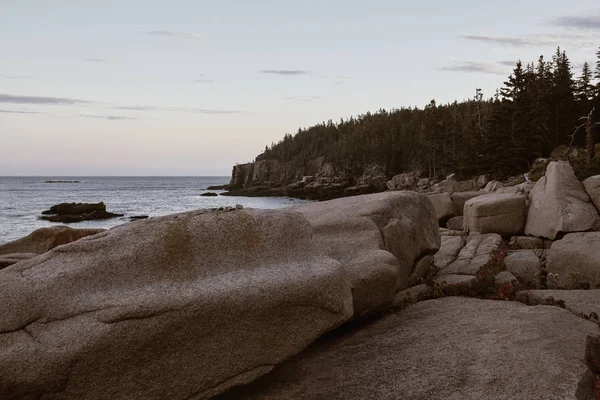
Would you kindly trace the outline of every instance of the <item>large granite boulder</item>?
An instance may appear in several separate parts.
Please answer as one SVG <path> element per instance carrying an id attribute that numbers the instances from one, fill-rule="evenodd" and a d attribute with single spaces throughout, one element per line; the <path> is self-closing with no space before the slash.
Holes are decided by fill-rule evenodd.
<path id="1" fill-rule="evenodd" d="M 443 224 L 449 219 L 455 215 L 453 203 L 450 194 L 446 193 L 440 193 L 436 194 L 432 194 L 428 195 L 429 199 L 433 205 L 438 221 Z"/>
<path id="2" fill-rule="evenodd" d="M 497 233 L 503 236 L 507 236 L 516 235 L 523 232 L 527 215 L 526 197 L 522 195 L 500 194 L 495 193 L 490 195 L 476 197 L 469 200 L 465 203 L 464 212 L 464 226 L 466 231 L 478 233 Z"/>
<path id="3" fill-rule="evenodd" d="M 440 239 L 437 220 L 434 209 L 426 195 L 410 192 L 397 191 L 358 196 L 296 206 L 291 208 L 304 215 L 313 227 L 313 238 L 318 251 L 339 261 L 351 278 L 355 316 L 361 316 L 381 310 L 389 306 L 394 299 L 395 293 L 408 287 L 409 276 L 414 272 L 416 263 L 424 256 L 436 253 L 440 246 Z"/>
<path id="4" fill-rule="evenodd" d="M 600 210 L 600 175 L 596 175 L 587 178 L 583 182 L 584 187 L 586 191 L 590 197 L 593 203 L 598 210 Z"/>
<path id="5" fill-rule="evenodd" d="M 42 254 L 60 245 L 67 244 L 87 236 L 94 235 L 106 230 L 103 229 L 75 229 L 65 226 L 57 226 L 48 228 L 41 228 L 36 230 L 27 236 L 5 244 L 0 245 L 0 255 L 15 253 L 31 253 Z"/>
<path id="6" fill-rule="evenodd" d="M 499 249 L 503 241 L 501 236 L 494 233 L 489 234 L 473 235 L 468 237 L 465 245 L 460 251 L 455 260 L 445 267 L 443 267 L 437 275 L 475 275 L 479 269 L 489 262 L 494 252 Z"/>
<path id="7" fill-rule="evenodd" d="M 413 400 L 453 400 L 594 399 L 594 375 L 586 361 L 588 336 L 597 339 L 599 332 L 596 324 L 573 315 L 564 309 L 548 306 L 530 307 L 516 302 L 496 301 L 454 297 L 419 302 L 398 313 L 387 316 L 369 325 L 321 338 L 310 348 L 278 367 L 276 371 L 261 380 L 223 395 L 217 400 L 250 399 L 273 400 L 277 399 L 386 400 L 408 399 Z"/>
<path id="8" fill-rule="evenodd" d="M 526 235 L 555 239 L 566 233 L 585 231 L 589 230 L 597 224 L 599 215 L 583 186 L 577 179 L 570 164 L 566 161 L 559 161 L 548 164 L 546 175 L 538 180 L 530 194 L 530 203 L 525 230 Z"/>
<path id="9" fill-rule="evenodd" d="M 260 210 L 238 210 L 227 212 L 213 212 L 204 210 L 162 217 L 119 226 L 104 233 L 62 246 L 28 261 L 18 263 L 0 271 L 0 395 L 3 400 L 51 398 L 128 400 L 133 399 L 206 399 L 236 385 L 247 383 L 271 370 L 273 366 L 298 353 L 325 332 L 337 327 L 352 316 L 351 290 L 347 275 L 338 262 L 318 253 L 311 242 L 311 225 L 300 215 L 290 211 Z"/>
<path id="10" fill-rule="evenodd" d="M 547 255 L 548 274 L 547 279 L 549 288 L 566 289 L 597 288 L 600 283 L 600 232 L 586 232 L 584 233 L 575 233 L 567 234 L 564 238 L 553 243 Z"/>

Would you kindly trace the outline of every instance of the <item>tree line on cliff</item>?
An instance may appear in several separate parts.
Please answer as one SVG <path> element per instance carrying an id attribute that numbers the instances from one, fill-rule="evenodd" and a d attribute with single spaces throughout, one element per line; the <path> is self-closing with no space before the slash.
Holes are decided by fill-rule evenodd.
<path id="1" fill-rule="evenodd" d="M 595 116 L 600 116 L 600 49 L 593 69 L 586 61 L 579 76 L 574 77 L 571 64 L 565 52 L 559 47 L 549 62 L 542 56 L 534 63 L 523 64 L 520 60 L 503 86 L 490 99 L 485 99 L 481 90 L 477 88 L 473 98 L 446 104 L 438 104 L 433 100 L 423 108 L 404 108 L 371 112 L 349 118 L 336 123 L 330 120 L 307 128 L 302 128 L 294 135 L 286 134 L 282 140 L 265 148 L 264 152 L 256 157 L 256 161 L 273 159 L 298 165 L 319 157 L 359 174 L 367 165 L 377 164 L 383 166 L 388 177 L 405 171 L 421 170 L 433 178 L 455 172 L 464 177 L 489 172 L 498 178 L 528 171 L 534 159 L 549 156 L 552 150 L 562 144 L 585 144 L 585 130 L 580 130 L 573 135 L 581 121 L 595 107 Z"/>

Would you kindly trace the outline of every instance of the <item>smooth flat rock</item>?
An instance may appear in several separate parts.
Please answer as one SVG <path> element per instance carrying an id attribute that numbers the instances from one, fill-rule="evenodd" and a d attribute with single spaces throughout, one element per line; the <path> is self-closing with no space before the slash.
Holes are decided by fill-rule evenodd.
<path id="1" fill-rule="evenodd" d="M 440 249 L 434 256 L 434 265 L 439 268 L 443 268 L 455 261 L 466 242 L 466 238 L 459 236 L 441 236 L 441 244 Z"/>
<path id="2" fill-rule="evenodd" d="M 0 271 L 0 398 L 4 400 L 29 399 L 65 399 L 161 400 L 205 399 L 266 374 L 277 364 L 298 353 L 324 333 L 336 327 L 352 317 L 352 300 L 349 278 L 338 262 L 318 253 L 311 242 L 311 226 L 300 214 L 281 210 L 238 210 L 224 213 L 201 210 L 126 224 L 54 249 L 33 259 L 15 264 Z"/>
<path id="3" fill-rule="evenodd" d="M 318 252 L 339 261 L 350 277 L 352 285 L 354 310 L 355 317 L 366 315 L 385 309 L 392 303 L 397 292 L 409 287 L 409 277 L 415 271 L 416 263 L 424 256 L 436 253 L 440 246 L 439 228 L 434 208 L 426 195 L 413 192 L 396 191 L 357 196 L 295 206 L 291 208 L 305 216 L 313 227 L 313 239 Z"/>
<path id="4" fill-rule="evenodd" d="M 5 244 L 0 245 L 0 255 L 14 253 L 31 253 L 42 254 L 60 245 L 67 244 L 87 236 L 93 235 L 106 231 L 103 229 L 75 229 L 65 226 L 57 226 L 48 228 L 41 228 L 36 230 L 27 236 Z"/>
<path id="5" fill-rule="evenodd" d="M 504 260 L 507 270 L 515 276 L 523 281 L 531 284 L 537 288 L 540 286 L 541 264 L 540 260 L 535 251 L 531 250 L 519 250 L 515 251 L 512 251 L 508 253 Z"/>
<path id="6" fill-rule="evenodd" d="M 467 201 L 464 207 L 464 227 L 466 231 L 477 233 L 495 233 L 505 236 L 509 236 L 516 235 L 523 232 L 527 215 L 526 197 L 522 195 L 494 193 L 474 198 Z"/>
<path id="7" fill-rule="evenodd" d="M 440 235 L 445 236 L 468 236 L 468 232 L 463 231 L 462 229 L 460 230 L 454 230 L 446 228 L 440 228 L 439 231 Z"/>
<path id="8" fill-rule="evenodd" d="M 522 301 L 530 305 L 560 305 L 569 311 L 578 316 L 586 316 L 595 321 L 598 321 L 600 314 L 600 289 L 594 289 L 592 290 L 531 290 L 518 292 L 517 297 Z"/>
<path id="9" fill-rule="evenodd" d="M 548 288 L 555 289 L 581 289 L 584 285 L 595 290 L 600 283 L 600 232 L 586 232 L 584 233 L 575 233 L 567 234 L 563 239 L 553 242 L 552 246 L 547 252 L 548 276 L 547 275 Z"/>
<path id="10" fill-rule="evenodd" d="M 548 238 L 553 240 L 567 233 L 587 231 L 593 228 L 598 222 L 599 215 L 583 185 L 576 177 L 570 164 L 566 161 L 553 161 L 547 166 L 546 175 L 538 180 L 530 194 L 530 202 L 525 229 L 525 235 Z"/>
<path id="11" fill-rule="evenodd" d="M 596 324 L 577 317 L 559 307 L 543 306 L 531 307 L 515 302 L 483 300 L 448 296 L 442 299 L 423 301 L 368 325 L 321 338 L 313 346 L 281 365 L 272 373 L 251 385 L 231 391 L 217 399 L 311 399 L 354 400 L 372 399 L 391 400 L 403 399 L 420 400 L 540 400 L 593 399 L 594 376 L 585 362 L 587 336 L 597 337 L 599 332 Z"/>
<path id="12" fill-rule="evenodd" d="M 502 237 L 494 233 L 489 234 L 475 235 L 469 236 L 465 245 L 459 253 L 455 261 L 451 263 L 447 266 L 441 269 L 438 275 L 447 275 L 451 274 L 466 275 L 476 275 L 480 268 L 486 264 L 490 259 L 493 252 L 497 250 L 502 243 Z"/>
<path id="13" fill-rule="evenodd" d="M 0 269 L 7 267 L 21 261 L 27 260 L 37 256 L 39 254 L 31 253 L 12 253 L 8 254 L 0 255 Z"/>

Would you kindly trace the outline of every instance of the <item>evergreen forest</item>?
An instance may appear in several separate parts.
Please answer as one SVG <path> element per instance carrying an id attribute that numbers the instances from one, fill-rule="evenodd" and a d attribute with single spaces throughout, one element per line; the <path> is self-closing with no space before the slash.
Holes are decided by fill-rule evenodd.
<path id="1" fill-rule="evenodd" d="M 541 55 L 536 62 L 525 64 L 518 60 L 510 76 L 491 98 L 486 99 L 480 89 L 476 89 L 472 98 L 447 104 L 438 104 L 434 99 L 423 108 L 404 108 L 371 112 L 349 118 L 336 123 L 330 120 L 307 128 L 302 128 L 294 135 L 286 134 L 282 140 L 266 148 L 255 160 L 275 159 L 297 165 L 319 157 L 345 168 L 351 168 L 354 173 L 360 173 L 366 166 L 374 164 L 382 166 L 389 177 L 402 172 L 421 170 L 424 176 L 439 177 L 456 172 L 460 178 L 489 173 L 499 179 L 528 171 L 535 159 L 549 156 L 553 149 L 561 145 L 584 146 L 586 141 L 585 118 L 595 109 L 590 118 L 596 122 L 600 116 L 600 48 L 595 55 L 595 62 L 591 67 L 586 61 L 581 71 L 574 72 L 566 53 L 559 48 L 549 61 Z"/>

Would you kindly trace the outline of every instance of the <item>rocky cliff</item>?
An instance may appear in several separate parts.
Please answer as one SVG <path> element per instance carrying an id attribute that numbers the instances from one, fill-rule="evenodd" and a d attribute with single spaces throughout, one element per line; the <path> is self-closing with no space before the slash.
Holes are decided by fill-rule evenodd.
<path id="1" fill-rule="evenodd" d="M 365 194 L 379 192 L 386 190 L 386 178 L 383 167 L 376 165 L 371 165 L 363 169 L 352 168 L 341 166 L 325 161 L 324 156 L 299 165 L 293 162 L 283 163 L 277 160 L 263 160 L 234 166 L 232 172 L 228 195 L 261 196 L 287 196 L 299 198 L 321 200 L 330 199 L 358 194 Z"/>

